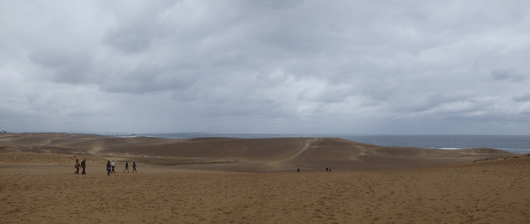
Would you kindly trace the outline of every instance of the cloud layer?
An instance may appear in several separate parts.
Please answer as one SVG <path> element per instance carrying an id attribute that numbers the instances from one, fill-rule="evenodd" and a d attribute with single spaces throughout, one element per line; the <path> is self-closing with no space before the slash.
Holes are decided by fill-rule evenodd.
<path id="1" fill-rule="evenodd" d="M 186 132 L 201 131 L 223 133 L 453 134 L 530 134 L 530 71 L 527 61 L 530 56 L 529 3 L 522 1 L 503 2 L 493 1 L 402 1 L 398 2 L 374 1 L 182 1 L 77 1 L 59 2 L 48 1 L 0 2 L 0 128 L 10 131 L 123 132 Z"/>

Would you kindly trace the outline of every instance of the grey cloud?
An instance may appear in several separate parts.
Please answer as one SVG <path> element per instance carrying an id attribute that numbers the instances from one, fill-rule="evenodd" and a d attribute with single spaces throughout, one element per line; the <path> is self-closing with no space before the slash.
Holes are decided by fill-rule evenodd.
<path id="1" fill-rule="evenodd" d="M 168 24 L 164 24 L 163 15 L 179 1 L 169 0 L 166 1 L 158 1 L 151 4 L 147 4 L 144 2 L 138 2 L 130 4 L 128 8 L 113 3 L 105 2 L 101 7 L 107 7 L 122 12 L 114 14 L 116 25 L 109 27 L 106 31 L 105 35 L 101 41 L 101 43 L 108 45 L 123 52 L 128 54 L 133 53 L 140 53 L 148 50 L 156 39 L 164 36 L 167 32 L 171 32 L 174 27 L 167 27 Z"/>
<path id="2" fill-rule="evenodd" d="M 466 120 L 470 127 L 507 127 L 514 122 L 529 119 L 523 115 L 528 101 L 527 87 L 528 29 L 530 3 L 522 2 L 505 3 L 472 1 L 426 2 L 409 1 L 393 2 L 361 1 L 213 1 L 179 1 L 133 2 L 117 2 L 101 1 L 78 7 L 67 5 L 59 10 L 53 3 L 28 3 L 31 7 L 14 7 L 18 3 L 0 2 L 0 24 L 6 24 L 0 32 L 0 59 L 0 81 L 11 87 L 0 91 L 4 96 L 0 101 L 4 108 L 17 106 L 18 111 L 8 110 L 2 116 L 18 113 L 35 120 L 60 121 L 62 116 L 87 129 L 109 129 L 125 131 L 157 131 L 245 130 L 279 132 L 284 130 L 324 132 L 341 131 L 401 132 L 400 126 L 408 126 L 410 133 L 424 133 L 426 125 L 438 125 L 440 130 L 455 131 L 451 126 Z M 10 8 L 29 17 L 23 18 L 3 9 Z M 56 129 L 75 128 L 60 122 Z M 482 133 L 483 128 L 469 128 L 470 132 Z M 53 122 L 40 121 L 44 125 L 54 126 Z M 39 6 L 46 10 L 30 10 Z M 17 118 L 19 123 L 28 122 Z"/>
<path id="3" fill-rule="evenodd" d="M 511 72 L 508 70 L 493 70 L 492 69 L 491 74 L 494 78 L 494 79 L 498 80 L 502 80 L 509 79 L 511 76 Z"/>
<path id="4" fill-rule="evenodd" d="M 260 117 L 268 119 L 275 118 L 290 119 L 293 115 L 287 111 L 281 104 L 274 102 L 275 103 L 252 102 L 248 102 L 240 103 L 228 102 L 222 107 L 218 107 L 215 105 L 211 105 L 204 108 L 204 115 L 211 117 L 218 117 L 222 119 L 224 117 L 237 117 L 241 118 L 246 117 Z M 256 112 L 258 110 L 263 112 L 257 114 Z"/>
<path id="5" fill-rule="evenodd" d="M 284 1 L 270 0 L 264 0 L 266 1 L 262 1 L 248 2 L 242 1 L 243 4 L 248 4 L 248 8 L 264 7 L 276 10 L 281 9 L 291 9 L 304 3 L 302 2 L 304 1 L 288 0 Z"/>
<path id="6" fill-rule="evenodd" d="M 318 97 L 318 101 L 320 102 L 329 103 L 337 103 L 344 102 L 344 101 L 350 94 L 345 90 L 331 90 L 322 94 Z"/>
<path id="7" fill-rule="evenodd" d="M 48 48 L 31 52 L 30 56 L 32 61 L 40 65 L 44 69 L 49 69 L 51 72 L 51 79 L 55 82 L 61 83 L 82 84 L 90 80 L 89 76 L 92 68 L 92 56 L 84 52 L 62 49 L 54 49 Z"/>
<path id="8" fill-rule="evenodd" d="M 138 24 L 130 28 L 115 29 L 108 31 L 105 37 L 102 41 L 102 43 L 108 44 L 126 53 L 139 53 L 146 50 L 150 48 L 153 40 L 153 36 L 149 33 L 153 32 L 149 29 L 148 30 L 148 25 L 142 24 Z"/>
<path id="9" fill-rule="evenodd" d="M 520 82 L 525 80 L 526 79 L 525 75 L 516 72 L 512 70 L 506 69 L 502 70 L 498 69 L 495 69 L 490 72 L 490 73 L 494 78 L 496 80 L 508 80 L 512 82 Z"/>
<path id="10" fill-rule="evenodd" d="M 128 72 L 126 76 L 122 74 L 116 74 L 113 78 L 105 80 L 100 86 L 103 91 L 114 93 L 124 93 L 141 94 L 162 91 L 179 91 L 189 89 L 200 77 L 200 75 L 193 76 L 189 72 L 185 72 L 170 70 L 159 70 L 155 69 L 141 70 L 142 69 L 134 71 Z"/>
<path id="11" fill-rule="evenodd" d="M 517 102 L 525 102 L 530 101 L 530 93 L 527 92 L 523 94 L 518 96 L 514 96 L 512 99 Z"/>

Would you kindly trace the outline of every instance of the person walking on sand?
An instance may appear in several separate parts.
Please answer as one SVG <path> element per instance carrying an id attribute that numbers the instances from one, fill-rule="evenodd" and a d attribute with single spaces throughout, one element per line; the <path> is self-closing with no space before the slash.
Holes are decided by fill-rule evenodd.
<path id="1" fill-rule="evenodd" d="M 76 174 L 79 174 L 80 163 L 79 163 L 78 159 L 76 159 L 75 166 L 75 168 L 78 170 L 74 173 Z"/>
<path id="2" fill-rule="evenodd" d="M 132 172 L 133 171 L 134 174 L 135 170 L 137 174 L 136 165 L 134 161 L 132 166 L 133 168 Z"/>
<path id="3" fill-rule="evenodd" d="M 297 170 L 298 174 L 300 171 L 300 169 L 298 167 Z"/>
<path id="4" fill-rule="evenodd" d="M 85 175 L 86 174 L 85 170 L 86 166 L 86 159 L 83 159 L 82 163 L 81 161 L 82 175 Z"/>
<path id="5" fill-rule="evenodd" d="M 114 159 L 111 164 L 112 169 L 111 172 L 111 173 L 115 173 L 115 164 Z"/>
<path id="6" fill-rule="evenodd" d="M 328 172 L 328 167 L 326 167 L 326 172 Z"/>
<path id="7" fill-rule="evenodd" d="M 127 162 L 126 160 L 125 169 L 123 172 L 124 174 L 126 170 L 129 174 L 130 173 L 129 170 L 128 160 Z"/>
<path id="8" fill-rule="evenodd" d="M 110 175 L 111 171 L 112 164 L 111 166 L 110 161 L 108 161 L 106 166 L 107 168 L 108 175 Z"/>

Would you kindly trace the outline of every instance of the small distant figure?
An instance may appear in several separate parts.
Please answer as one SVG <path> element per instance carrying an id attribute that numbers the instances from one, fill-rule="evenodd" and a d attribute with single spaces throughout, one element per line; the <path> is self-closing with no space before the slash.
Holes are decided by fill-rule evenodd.
<path id="1" fill-rule="evenodd" d="M 506 160 L 506 156 L 504 156 L 504 160 Z"/>
<path id="2" fill-rule="evenodd" d="M 83 159 L 82 163 L 81 161 L 82 175 L 85 175 L 86 174 L 85 170 L 86 166 L 86 159 Z"/>
<path id="3" fill-rule="evenodd" d="M 132 166 L 133 168 L 132 172 L 133 170 L 133 174 L 135 171 L 137 174 L 136 165 L 134 161 Z"/>
<path id="4" fill-rule="evenodd" d="M 75 168 L 78 170 L 74 173 L 76 174 L 79 174 L 80 163 L 79 163 L 78 159 L 76 159 L 75 166 Z"/>
<path id="5" fill-rule="evenodd" d="M 329 167 L 329 172 L 331 172 L 331 167 Z"/>
<path id="6" fill-rule="evenodd" d="M 300 172 L 300 168 L 297 168 L 297 172 L 299 173 Z"/>
<path id="7" fill-rule="evenodd" d="M 111 164 L 111 169 L 112 167 L 111 173 L 115 173 L 115 164 L 114 159 Z"/>
<path id="8" fill-rule="evenodd" d="M 110 175 L 111 171 L 112 164 L 111 166 L 110 161 L 108 161 L 106 166 L 107 168 L 108 175 Z"/>
<path id="9" fill-rule="evenodd" d="M 123 172 L 124 174 L 126 170 L 129 174 L 130 173 L 129 170 L 128 160 L 127 162 L 126 160 L 125 169 Z"/>
<path id="10" fill-rule="evenodd" d="M 328 167 L 326 167 L 326 172 L 328 172 Z"/>

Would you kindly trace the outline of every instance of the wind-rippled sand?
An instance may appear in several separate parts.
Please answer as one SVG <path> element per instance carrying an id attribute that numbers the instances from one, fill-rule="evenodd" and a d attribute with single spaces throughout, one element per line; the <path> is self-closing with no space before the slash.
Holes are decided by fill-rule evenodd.
<path id="1" fill-rule="evenodd" d="M 139 173 L 122 173 L 123 167 L 117 167 L 118 173 L 107 176 L 104 164 L 88 166 L 86 175 L 74 175 L 72 166 L 4 165 L 0 167 L 0 223 L 141 223 L 344 223 L 529 223 L 530 189 L 529 160 L 525 158 L 478 163 L 463 166 L 409 170 L 370 172 L 327 172 L 241 173 L 178 170 L 171 167 L 139 166 Z"/>

